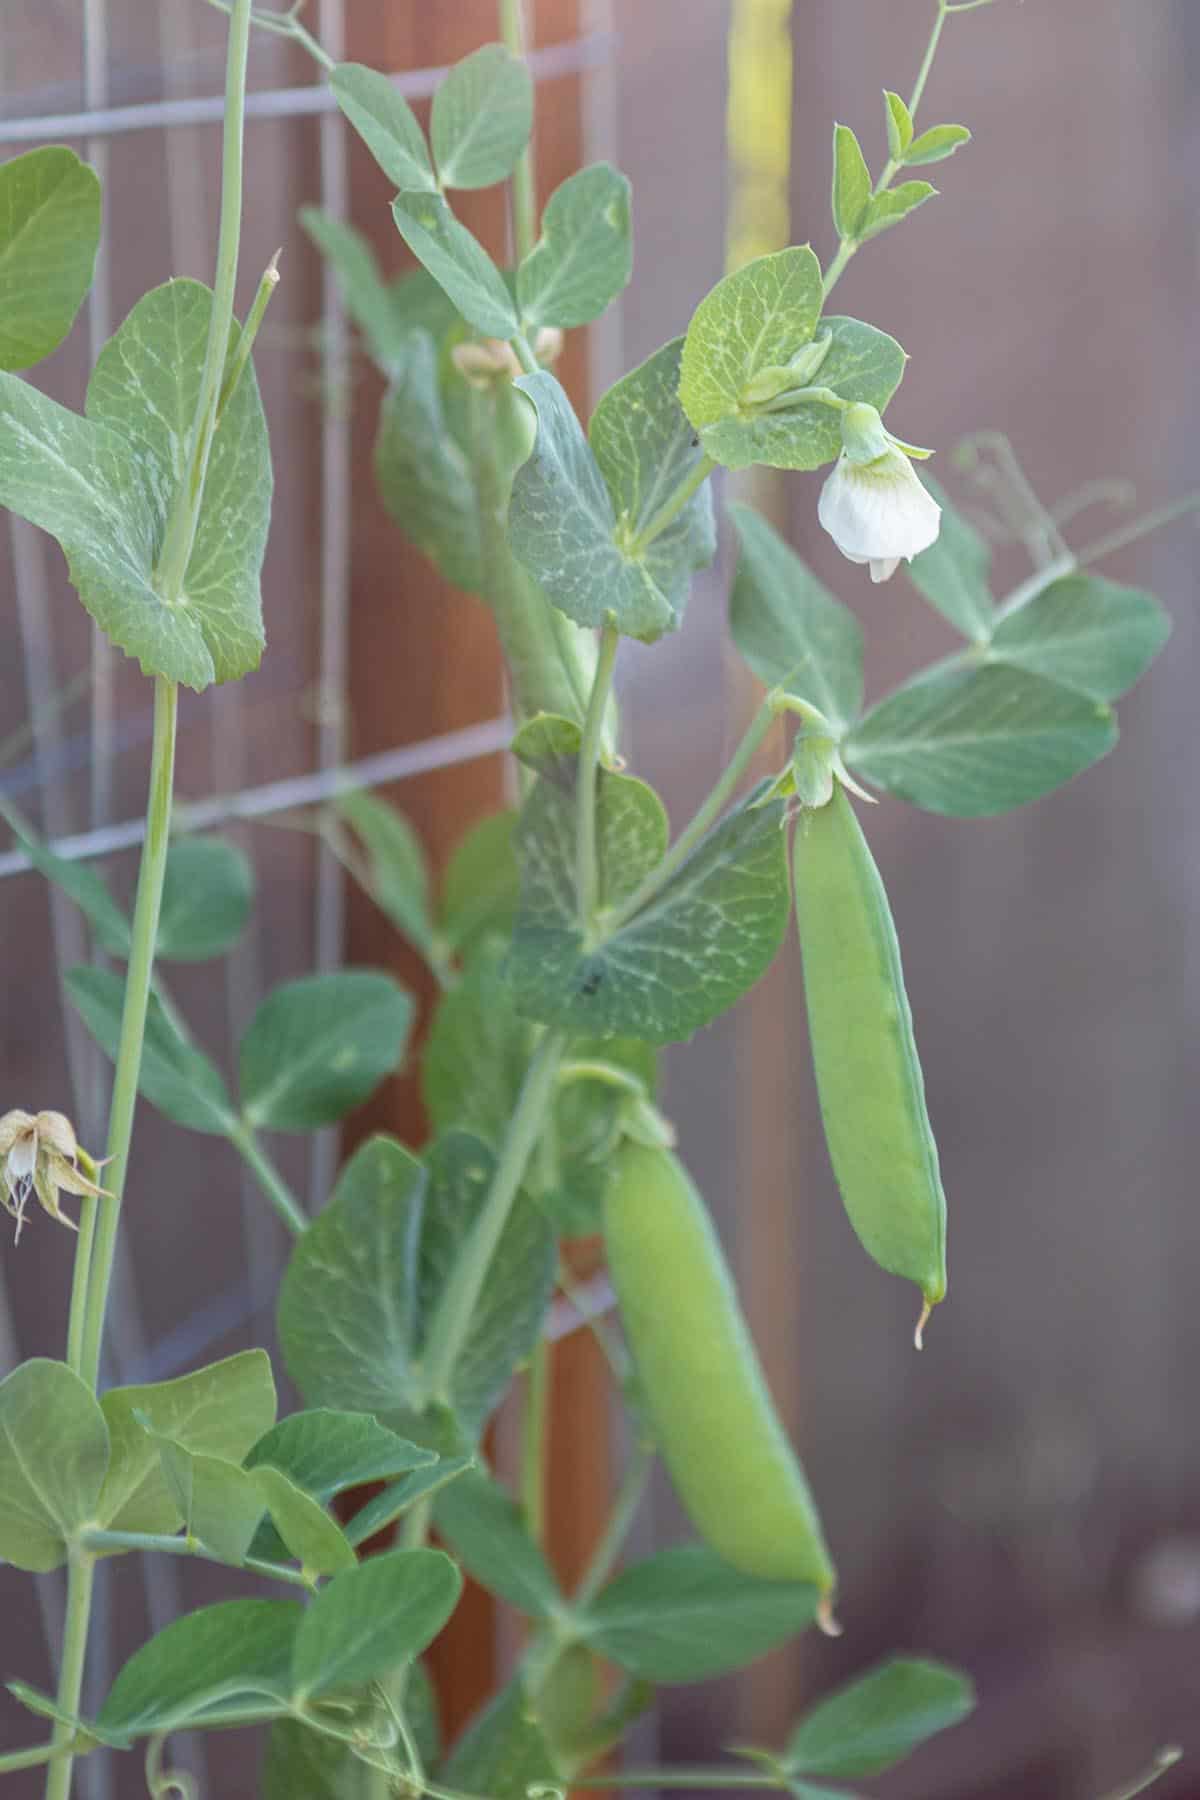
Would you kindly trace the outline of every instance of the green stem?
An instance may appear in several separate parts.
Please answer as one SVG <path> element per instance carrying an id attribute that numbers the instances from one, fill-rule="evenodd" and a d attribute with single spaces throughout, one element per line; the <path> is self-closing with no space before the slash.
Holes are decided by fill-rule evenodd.
<path id="1" fill-rule="evenodd" d="M 226 407 L 233 396 L 249 359 L 267 307 L 279 282 L 278 259 L 281 252 L 277 250 L 261 277 L 253 303 L 225 372 L 217 406 L 216 423 L 219 424 Z"/>
<path id="2" fill-rule="evenodd" d="M 250 0 L 233 0 L 226 71 L 219 237 L 213 297 L 206 350 L 185 473 L 172 503 L 156 572 L 156 587 L 166 606 L 178 604 L 194 542 L 212 440 L 215 431 L 232 326 L 242 211 L 245 86 L 251 13 Z"/>
<path id="3" fill-rule="evenodd" d="M 663 859 L 648 875 L 641 885 L 606 924 L 609 931 L 614 932 L 627 922 L 664 888 L 722 812 L 771 727 L 780 709 L 780 704 L 773 692 L 765 700 L 752 721 L 728 766 L 705 801 Z"/>
<path id="4" fill-rule="evenodd" d="M 285 14 L 252 11 L 250 17 L 251 24 L 255 27 L 276 35 L 293 38 L 329 73 L 336 67 L 335 61 L 290 11 Z M 234 8 L 234 0 L 207 0 L 211 5 L 228 16 L 232 15 Z"/>
<path id="5" fill-rule="evenodd" d="M 1200 494 L 1193 494 L 1174 502 L 1168 503 L 1137 520 L 1087 545 L 1075 554 L 1078 565 L 1087 565 L 1135 542 L 1181 517 L 1200 509 Z"/>
<path id="6" fill-rule="evenodd" d="M 615 1384 L 620 1388 L 630 1376 L 630 1362 L 623 1343 L 617 1333 L 610 1330 L 604 1322 L 603 1311 L 592 1307 L 586 1294 L 564 1261 L 560 1261 L 557 1280 L 572 1307 L 593 1335 L 606 1361 Z"/>
<path id="7" fill-rule="evenodd" d="M 53 1762 L 67 1754 L 86 1754 L 86 1751 L 79 1751 L 72 1745 L 57 1745 L 51 1743 L 22 1751 L 12 1752 L 0 1755 L 0 1774 L 16 1772 Z"/>
<path id="8" fill-rule="evenodd" d="M 705 454 L 698 461 L 637 536 L 631 547 L 631 554 L 638 556 L 668 528 L 717 466 L 713 459 Z"/>
<path id="9" fill-rule="evenodd" d="M 571 1785 L 576 1788 L 643 1787 L 651 1791 L 656 1789 L 698 1787 L 739 1790 L 749 1789 L 786 1790 L 787 1784 L 783 1778 L 731 1769 L 678 1767 L 665 1770 L 650 1769 L 624 1771 L 588 1777 L 571 1776 Z"/>
<path id="10" fill-rule="evenodd" d="M 263 1576 L 313 1591 L 313 1581 L 306 1575 L 285 1565 L 252 1557 L 238 1559 L 222 1556 L 193 1536 L 144 1533 L 95 1529 L 84 1532 L 80 1540 L 87 1550 L 96 1554 L 118 1552 L 158 1553 L 192 1557 Z"/>
<path id="11" fill-rule="evenodd" d="M 537 232 L 533 148 L 531 139 L 522 152 L 512 176 L 513 247 L 518 265 L 533 247 Z M 526 24 L 523 0 L 499 0 L 500 29 L 502 41 L 515 57 L 524 58 L 526 51 Z"/>
<path id="12" fill-rule="evenodd" d="M 469 1333 L 484 1283 L 555 1091 L 557 1072 L 565 1048 L 565 1033 L 548 1030 L 531 1060 L 508 1128 L 487 1198 L 437 1303 L 429 1333 L 426 1352 L 430 1398 L 448 1405 L 455 1365 Z"/>
<path id="13" fill-rule="evenodd" d="M 653 1461 L 653 1451 L 644 1447 L 638 1447 L 618 1488 L 610 1516 L 573 1598 L 573 1605 L 581 1612 L 585 1611 L 609 1575 L 622 1550 L 646 1487 Z"/>
<path id="14" fill-rule="evenodd" d="M 140 865 L 118 1047 L 114 1073 L 107 1145 L 106 1187 L 112 1198 L 98 1205 L 94 1247 L 88 1281 L 79 1374 L 94 1391 L 97 1384 L 108 1295 L 138 1091 L 138 1083 L 170 829 L 177 709 L 177 687 L 160 676 L 155 679 L 154 731 L 145 842 Z M 77 1322 L 72 1317 L 69 1342 L 76 1338 Z"/>
<path id="15" fill-rule="evenodd" d="M 521 1499 L 523 1519 L 527 1532 L 536 1544 L 541 1545 L 545 1537 L 545 1503 L 546 1451 L 551 1369 L 549 1345 L 544 1337 L 539 1339 L 531 1355 L 526 1381 L 521 1443 Z"/>
<path id="16" fill-rule="evenodd" d="M 59 1711 L 74 1718 L 79 1712 L 87 1642 L 95 1559 L 87 1553 L 73 1550 L 68 1566 L 67 1609 L 57 1699 Z M 69 1800 L 74 1756 L 71 1747 L 76 1728 L 62 1719 L 56 1722 L 51 1738 L 56 1759 L 49 1764 L 45 1789 L 45 1800 Z"/>
<path id="17" fill-rule="evenodd" d="M 250 1125 L 243 1120 L 237 1130 L 230 1134 L 230 1141 L 242 1156 L 263 1193 L 289 1230 L 300 1236 L 307 1230 L 309 1221 L 296 1198 L 273 1163 L 261 1148 Z"/>
<path id="18" fill-rule="evenodd" d="M 576 884 L 579 921 L 585 937 L 590 933 L 599 898 L 599 875 L 596 839 L 596 810 L 599 756 L 619 643 L 619 632 L 615 626 L 605 626 L 601 634 L 599 655 L 583 727 L 576 779 Z"/>
<path id="19" fill-rule="evenodd" d="M 1133 1800 L 1156 1782 L 1162 1774 L 1177 1764 L 1182 1758 L 1182 1751 L 1174 1746 L 1168 1746 L 1158 1752 L 1147 1769 L 1131 1783 L 1123 1786 L 1104 1796 L 1102 1800 Z"/>

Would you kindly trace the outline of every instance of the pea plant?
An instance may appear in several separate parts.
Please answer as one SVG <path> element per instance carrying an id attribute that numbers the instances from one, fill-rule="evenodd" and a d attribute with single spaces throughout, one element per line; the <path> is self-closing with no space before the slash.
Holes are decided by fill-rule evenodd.
<path id="1" fill-rule="evenodd" d="M 716 1232 L 655 1096 L 656 1052 L 708 1026 L 767 972 L 796 914 L 824 1133 L 850 1226 L 877 1264 L 916 1285 L 917 1338 L 946 1291 L 945 1204 L 888 897 L 860 822 L 878 793 L 949 816 L 991 816 L 1048 794 L 1111 750 L 1115 703 L 1163 647 L 1169 624 L 1156 600 L 1087 571 L 1142 525 L 1073 551 L 995 444 L 974 442 L 1035 564 L 1015 592 L 992 597 L 987 539 L 915 465 L 929 456 L 886 425 L 906 354 L 881 327 L 829 310 L 849 258 L 935 196 L 922 171 L 968 143 L 963 125 L 915 123 L 943 29 L 988 0 L 941 0 L 912 97 L 884 93 L 887 156 L 875 178 L 852 129 L 834 131 L 831 259 L 794 245 L 735 269 L 700 301 L 684 331 L 603 394 L 585 432 L 552 368 L 564 334 L 599 317 L 631 275 L 630 187 L 606 162 L 569 176 L 536 217 L 519 5 L 500 6 L 500 35 L 449 71 L 433 99 L 430 139 L 383 72 L 331 61 L 296 17 L 231 0 L 219 244 L 213 286 L 173 279 L 142 297 L 97 358 L 80 415 L 18 375 L 62 341 L 87 290 L 100 230 L 98 181 L 67 148 L 40 149 L 0 167 L 0 502 L 56 539 L 90 617 L 153 683 L 155 720 L 143 856 L 131 918 L 92 868 L 63 860 L 5 800 L 3 816 L 38 870 L 83 909 L 104 958 L 68 974 L 69 997 L 115 1067 L 104 1155 L 81 1147 L 61 1096 L 15 1096 L 0 1121 L 0 1194 L 19 1234 L 43 1213 L 76 1234 L 64 1357 L 27 1360 L 0 1381 L 0 1556 L 21 1571 L 68 1571 L 62 1666 L 53 1698 L 10 1673 L 9 1694 L 52 1727 L 44 1742 L 0 1758 L 0 1773 L 45 1765 L 47 1800 L 66 1800 L 79 1758 L 141 1749 L 151 1795 L 192 1791 L 165 1760 L 171 1732 L 271 1726 L 260 1790 L 272 1800 L 396 1795 L 541 1800 L 592 1784 L 766 1789 L 826 1800 L 883 1771 L 972 1708 L 969 1678 L 932 1660 L 898 1656 L 817 1703 L 779 1745 L 739 1747 L 715 1768 L 611 1772 L 604 1764 L 661 1685 L 733 1672 L 811 1625 L 835 1631 L 835 1543 L 772 1403 Z M 238 1047 L 236 1090 L 188 1029 L 163 968 L 227 951 L 253 902 L 250 866 L 232 846 L 171 831 L 177 690 L 234 680 L 257 666 L 272 471 L 250 351 L 278 277 L 268 268 L 243 326 L 235 321 L 247 42 L 255 25 L 298 37 L 320 62 L 339 106 L 394 185 L 393 222 L 419 267 L 394 279 L 346 224 L 310 210 L 303 223 L 334 267 L 366 350 L 388 377 L 375 450 L 378 485 L 394 519 L 443 574 L 492 609 L 508 664 L 521 803 L 469 831 L 437 885 L 404 817 L 370 793 L 344 791 L 320 827 L 435 975 L 440 995 L 418 1056 L 430 1137 L 420 1148 L 374 1136 L 350 1158 L 315 1218 L 293 1196 L 260 1137 L 336 1124 L 402 1060 L 414 1002 L 381 971 L 298 976 L 267 996 Z M 766 695 L 714 790 L 674 839 L 660 798 L 624 762 L 612 680 L 621 637 L 667 643 L 716 544 L 712 474 L 761 468 L 825 474 L 817 514 L 847 559 L 881 583 L 897 573 L 960 634 L 961 647 L 864 711 L 861 625 L 749 504 L 728 506 L 740 549 L 729 609 L 732 638 Z M 269 1356 L 255 1349 L 159 1384 L 102 1386 L 105 1314 L 122 1203 L 171 1205 L 132 1153 L 138 1095 L 183 1130 L 225 1137 L 295 1237 L 278 1300 L 278 1345 L 304 1408 L 280 1418 Z M 544 1324 L 557 1286 L 601 1339 L 634 1444 L 585 1576 L 564 1592 L 544 1551 Z M 222 1600 L 175 1620 L 133 1654 L 92 1717 L 80 1713 L 94 1573 L 100 1557 L 196 1556 L 262 1580 L 263 1596 Z M 447 1748 L 422 1653 L 453 1616 L 466 1570 L 528 1621 L 516 1673 Z M 691 1540 L 629 1563 L 625 1541 L 657 1455 L 693 1528 Z M 454 194 L 509 182 L 515 267 L 501 270 L 453 212 Z M 520 1490 L 511 1493 L 488 1464 L 484 1427 L 525 1369 Z M 601 1233 L 622 1332 L 575 1293 L 562 1243 Z M 749 779 L 774 723 L 796 726 L 785 765 Z"/>

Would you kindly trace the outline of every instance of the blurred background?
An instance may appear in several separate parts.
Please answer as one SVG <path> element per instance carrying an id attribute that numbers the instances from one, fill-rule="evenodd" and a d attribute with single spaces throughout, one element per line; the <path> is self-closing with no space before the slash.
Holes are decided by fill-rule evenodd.
<path id="1" fill-rule="evenodd" d="M 1103 572 L 1158 592 L 1176 621 L 1168 652 L 1122 708 L 1118 751 L 1062 792 L 996 821 L 952 822 L 885 801 L 867 822 L 896 913 L 951 1211 L 951 1294 L 915 1357 L 911 1292 L 867 1263 L 845 1226 L 821 1143 L 794 945 L 738 1013 L 668 1057 L 666 1106 L 725 1235 L 774 1387 L 818 1492 L 842 1578 L 843 1639 L 805 1641 L 712 1690 L 666 1693 L 638 1743 L 639 1760 L 706 1759 L 732 1740 L 772 1740 L 807 1701 L 889 1651 L 922 1651 L 965 1665 L 981 1689 L 977 1715 L 871 1791 L 900 1800 L 1099 1800 L 1171 1740 L 1192 1753 L 1158 1789 L 1167 1800 L 1200 1794 L 1200 1213 L 1196 1192 L 1200 993 L 1200 788 L 1195 779 L 1197 528 L 1188 520 L 1113 557 Z M 998 0 L 948 24 L 922 118 L 968 123 L 975 142 L 931 173 L 943 195 L 851 263 L 837 305 L 893 332 L 913 358 L 888 422 L 910 440 L 939 447 L 939 477 L 962 500 L 978 499 L 948 453 L 980 427 L 1006 433 L 1043 501 L 1122 476 L 1148 507 L 1196 486 L 1200 16 L 1193 0 Z M 505 793 L 502 681 L 489 619 L 402 543 L 375 494 L 368 463 L 380 391 L 294 214 L 312 202 L 354 219 L 398 272 L 386 183 L 323 104 L 318 69 L 293 42 L 255 34 L 241 305 L 280 242 L 284 277 L 256 358 L 273 438 L 277 492 L 265 587 L 269 650 L 259 675 L 180 708 L 180 794 L 199 801 L 397 750 L 391 794 L 424 834 L 435 860 Z M 540 187 L 545 193 L 582 160 L 615 159 L 634 181 L 635 276 L 617 316 L 569 347 L 564 370 L 579 406 L 685 325 L 726 262 L 729 213 L 769 231 L 785 184 L 792 237 L 827 255 L 831 120 L 853 124 L 877 167 L 884 154 L 880 88 L 909 91 L 935 8 L 929 0 L 533 0 Z M 106 251 L 89 308 L 38 384 L 78 406 L 93 354 L 142 291 L 174 273 L 210 278 L 216 215 L 223 19 L 201 0 L 29 0 L 0 16 L 0 154 L 65 140 L 98 165 L 106 186 Z M 0 786 L 52 838 L 117 826 L 142 812 L 151 721 L 148 685 L 97 647 L 51 542 L 7 519 L 0 529 L 0 735 L 10 739 Z M 180 1134 L 144 1108 L 110 1343 L 112 1379 L 155 1379 L 273 1336 L 271 1304 L 285 1243 L 225 1144 Z M 268 985 L 321 962 L 382 962 L 423 992 L 420 970 L 297 818 L 304 792 L 265 796 L 261 818 L 228 828 L 252 856 L 259 886 L 253 927 L 223 974 L 181 971 L 177 995 L 204 1046 L 222 1059 Z M 708 788 L 756 702 L 726 643 L 727 542 L 718 567 L 698 581 L 680 640 L 623 653 L 620 676 L 634 762 L 682 820 Z M 2 858 L 0 1108 L 65 1106 L 98 1142 L 107 1076 L 61 1003 L 58 972 L 88 955 L 76 917 Z M 433 8 L 396 0 L 310 0 L 305 20 L 331 53 L 407 74 L 420 112 L 437 68 L 497 34 L 492 0 Z M 948 630 L 902 579 L 878 589 L 839 559 L 815 524 L 819 474 L 776 485 L 768 498 L 797 547 L 865 623 L 872 698 L 949 645 Z M 562 1568 L 578 1568 L 620 1457 L 591 1345 L 572 1339 L 557 1359 L 552 1514 Z M 71 1245 L 37 1224 L 0 1258 L 0 1366 L 62 1349 Z M 236 1591 L 198 1567 L 128 1562 L 108 1572 L 90 1691 L 98 1699 L 123 1656 L 180 1607 Z M 0 1570 L 1 1671 L 47 1686 L 62 1602 L 58 1580 Z M 512 1646 L 512 1626 L 475 1600 L 440 1673 L 448 1717 L 460 1719 Z M 244 1741 L 181 1747 L 208 1795 L 254 1792 Z M 277 1153 L 315 1207 L 326 1196 L 337 1145 L 289 1139 Z M 352 1124 L 421 1136 L 412 1082 L 394 1082 Z M 92 1800 L 141 1792 L 140 1769 L 82 1765 Z M 642 1548 L 682 1533 L 664 1484 L 638 1529 Z M 1133 515 L 1101 505 L 1067 533 L 1084 543 Z M 467 216 L 498 252 L 505 239 L 494 195 Z M 28 1742 L 28 1716 L 4 1703 L 0 1745 Z M 116 850 L 104 865 L 118 893 L 131 891 L 134 859 Z M 1028 572 L 1023 550 L 999 547 L 1002 587 Z M 729 44 L 738 74 L 727 130 Z"/>

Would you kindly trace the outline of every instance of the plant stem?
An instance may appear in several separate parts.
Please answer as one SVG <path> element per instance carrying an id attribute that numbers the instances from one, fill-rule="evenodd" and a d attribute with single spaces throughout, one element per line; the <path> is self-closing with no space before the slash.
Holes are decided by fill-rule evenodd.
<path id="1" fill-rule="evenodd" d="M 267 307 L 279 282 L 278 259 L 281 252 L 277 250 L 260 279 L 254 300 L 225 372 L 218 402 L 216 420 L 218 426 L 226 407 L 232 398 L 251 355 L 253 347 Z"/>
<path id="2" fill-rule="evenodd" d="M 571 1776 L 571 1785 L 576 1788 L 641 1787 L 648 1789 L 703 1787 L 715 1789 L 751 1789 L 784 1790 L 787 1784 L 776 1776 L 716 1768 L 693 1768 L 679 1767 L 665 1770 L 652 1769 L 610 1772 L 592 1777 Z"/>
<path id="3" fill-rule="evenodd" d="M 1156 1754 L 1148 1768 L 1132 1782 L 1104 1796 L 1102 1800 L 1133 1800 L 1157 1781 L 1161 1775 L 1174 1766 L 1182 1759 L 1182 1751 L 1173 1745 L 1162 1749 Z"/>
<path id="4" fill-rule="evenodd" d="M 771 727 L 780 708 L 775 695 L 770 694 L 758 710 L 726 769 L 707 798 L 658 866 L 649 873 L 641 885 L 607 923 L 609 931 L 616 931 L 639 911 L 664 888 L 722 812 Z"/>
<path id="5" fill-rule="evenodd" d="M 240 1560 L 220 1555 L 194 1537 L 182 1535 L 153 1534 L 95 1529 L 82 1534 L 82 1544 L 88 1551 L 96 1553 L 130 1551 L 188 1556 L 256 1574 L 301 1587 L 310 1592 L 314 1589 L 312 1580 L 301 1572 L 285 1565 L 247 1556 Z"/>
<path id="6" fill-rule="evenodd" d="M 526 1380 L 522 1426 L 521 1455 L 521 1504 L 525 1528 L 535 1543 L 541 1546 L 545 1536 L 545 1467 L 551 1367 L 549 1343 L 542 1336 L 533 1349 Z"/>
<path id="7" fill-rule="evenodd" d="M 430 1398 L 448 1405 L 456 1362 L 468 1335 L 483 1286 L 553 1096 L 566 1041 L 562 1031 L 547 1031 L 530 1063 L 505 1138 L 486 1201 L 453 1268 L 435 1309 L 427 1342 L 426 1353 Z"/>
<path id="8" fill-rule="evenodd" d="M 289 1230 L 296 1235 L 301 1235 L 307 1230 L 309 1221 L 296 1198 L 273 1163 L 261 1148 L 251 1126 L 243 1120 L 237 1130 L 230 1135 L 230 1141 L 242 1156 L 263 1193 Z"/>
<path id="9" fill-rule="evenodd" d="M 529 253 L 535 241 L 537 229 L 533 147 L 532 138 L 522 151 L 512 175 L 512 218 L 515 261 L 519 264 Z M 500 29 L 502 41 L 515 57 L 524 58 L 526 51 L 526 20 L 523 0 L 499 0 Z"/>
<path id="10" fill-rule="evenodd" d="M 309 32 L 290 11 L 283 13 L 251 11 L 250 22 L 255 27 L 280 36 L 293 38 L 329 73 L 337 65 L 313 35 Z M 209 4 L 229 16 L 233 14 L 235 0 L 208 0 Z"/>
<path id="11" fill-rule="evenodd" d="M 0 1774 L 6 1774 L 50 1763 L 67 1754 L 70 1748 L 73 1755 L 81 1753 L 68 1746 L 51 1744 L 34 1747 L 28 1750 L 7 1753 L 0 1756 Z"/>
<path id="12" fill-rule="evenodd" d="M 1200 508 L 1200 494 L 1192 494 L 1174 502 L 1167 503 L 1138 519 L 1087 545 L 1074 554 L 1080 566 L 1092 563 L 1193 512 Z"/>
<path id="13" fill-rule="evenodd" d="M 66 1618 L 57 1699 L 58 1709 L 74 1718 L 79 1712 L 87 1640 L 95 1559 L 89 1554 L 74 1549 L 69 1560 Z M 56 1721 L 52 1737 L 52 1747 L 56 1754 L 48 1769 L 44 1800 L 69 1800 L 74 1756 L 70 1746 L 76 1728 L 65 1721 Z"/>
<path id="14" fill-rule="evenodd" d="M 585 937 L 590 933 L 599 898 L 599 876 L 596 837 L 596 809 L 599 755 L 619 642 L 619 634 L 616 626 L 605 626 L 601 634 L 599 655 L 583 728 L 576 778 L 576 885 L 579 920 Z"/>
<path id="15" fill-rule="evenodd" d="M 619 1556 L 644 1493 L 653 1461 L 653 1451 L 640 1445 L 636 1450 L 618 1488 L 610 1516 L 573 1598 L 573 1606 L 583 1613 L 607 1578 Z"/>
<path id="16" fill-rule="evenodd" d="M 637 536 L 632 546 L 633 555 L 639 555 L 668 528 L 717 466 L 713 459 L 705 453 Z"/>

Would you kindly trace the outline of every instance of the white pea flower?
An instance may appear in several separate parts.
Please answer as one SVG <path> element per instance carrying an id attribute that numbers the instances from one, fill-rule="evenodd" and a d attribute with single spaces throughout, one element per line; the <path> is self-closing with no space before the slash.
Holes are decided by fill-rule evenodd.
<path id="1" fill-rule="evenodd" d="M 843 416 L 844 449 L 822 489 L 818 509 L 819 521 L 845 557 L 856 564 L 869 564 L 873 583 L 890 579 L 902 559 L 910 560 L 935 542 L 939 534 L 941 509 L 919 480 L 904 449 L 888 436 L 874 408 L 851 406 Z"/>
<path id="2" fill-rule="evenodd" d="M 34 1116 L 20 1110 L 13 1110 L 0 1117 L 0 1203 L 16 1219 L 16 1240 L 20 1237 L 30 1192 L 34 1192 L 43 1208 L 53 1219 L 73 1230 L 77 1226 L 59 1209 L 58 1196 L 59 1189 L 71 1194 L 109 1197 L 78 1168 L 81 1155 L 92 1170 L 99 1168 L 79 1147 L 72 1123 L 60 1112 L 44 1111 Z"/>

